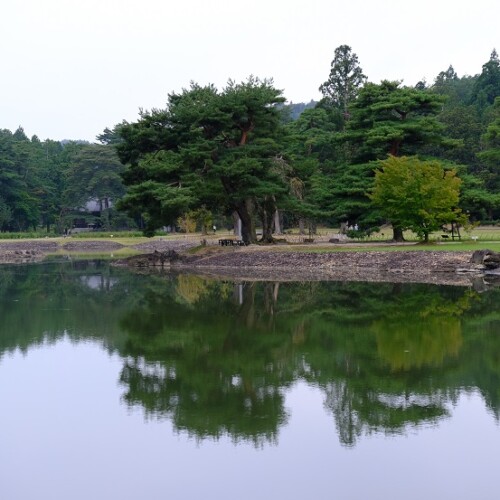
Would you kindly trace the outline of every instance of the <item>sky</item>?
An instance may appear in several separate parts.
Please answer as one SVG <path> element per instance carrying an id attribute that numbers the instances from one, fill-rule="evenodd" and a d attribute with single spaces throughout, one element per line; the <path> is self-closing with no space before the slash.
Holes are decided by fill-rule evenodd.
<path id="1" fill-rule="evenodd" d="M 180 91 L 194 81 L 223 88 L 229 78 L 240 82 L 251 75 L 271 79 L 289 101 L 306 102 L 321 97 L 318 88 L 328 77 L 335 48 L 347 43 L 357 55 L 361 66 L 370 81 L 378 83 L 381 79 L 402 80 L 405 85 L 413 85 L 424 78 L 431 84 L 437 74 L 452 64 L 459 76 L 478 74 L 494 48 L 500 51 L 500 2 L 496 0 L 420 0 L 413 2 L 402 0 L 254 0 L 248 1 L 223 0 L 0 0 L 0 129 L 16 130 L 21 125 L 28 136 L 36 135 L 41 139 L 69 139 L 95 141 L 96 135 L 122 121 L 136 121 L 140 109 L 164 108 L 169 93 Z"/>

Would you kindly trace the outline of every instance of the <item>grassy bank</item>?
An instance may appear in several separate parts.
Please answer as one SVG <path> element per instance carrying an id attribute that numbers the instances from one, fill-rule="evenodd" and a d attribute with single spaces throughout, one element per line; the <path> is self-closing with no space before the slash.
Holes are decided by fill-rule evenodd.
<path id="1" fill-rule="evenodd" d="M 435 233 L 430 244 L 420 244 L 413 234 L 405 232 L 406 244 L 392 244 L 386 240 L 391 233 L 389 228 L 385 228 L 378 233 L 374 234 L 367 238 L 350 240 L 342 244 L 332 244 L 327 241 L 338 234 L 335 229 L 319 229 L 318 233 L 313 236 L 314 242 L 309 244 L 304 244 L 305 235 L 299 235 L 296 231 L 280 236 L 289 244 L 275 245 L 260 248 L 279 249 L 284 251 L 297 252 L 328 253 L 332 252 L 375 251 L 401 252 L 412 251 L 473 251 L 477 249 L 486 248 L 500 252 L 500 227 L 492 226 L 474 228 L 470 233 L 464 233 L 461 241 L 443 238 L 444 234 Z M 218 231 L 217 234 L 203 235 L 199 233 L 184 234 L 180 233 L 164 235 L 147 238 L 138 232 L 100 232 L 82 233 L 66 237 L 35 237 L 30 233 L 0 233 L 0 243 L 6 244 L 23 241 L 28 242 L 50 241 L 56 243 L 60 247 L 53 255 L 75 255 L 73 256 L 97 255 L 96 252 L 79 251 L 73 252 L 61 248 L 68 243 L 81 241 L 88 243 L 95 242 L 97 247 L 100 243 L 118 243 L 124 247 L 111 251 L 102 251 L 103 256 L 110 258 L 132 255 L 140 252 L 132 247 L 146 243 L 159 242 L 184 242 L 199 245 L 204 239 L 210 248 L 216 246 L 219 238 L 232 237 L 230 231 Z"/>

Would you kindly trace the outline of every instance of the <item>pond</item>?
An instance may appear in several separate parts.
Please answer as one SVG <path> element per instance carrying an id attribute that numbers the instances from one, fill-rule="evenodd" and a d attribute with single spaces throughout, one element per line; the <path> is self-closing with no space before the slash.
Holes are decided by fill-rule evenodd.
<path id="1" fill-rule="evenodd" d="M 483 499 L 496 498 L 497 459 L 500 442 L 500 288 L 480 293 L 471 288 L 381 283 L 311 282 L 231 282 L 188 275 L 140 275 L 95 261 L 0 267 L 0 498 L 8 500 L 223 499 L 420 499 L 424 498 Z"/>

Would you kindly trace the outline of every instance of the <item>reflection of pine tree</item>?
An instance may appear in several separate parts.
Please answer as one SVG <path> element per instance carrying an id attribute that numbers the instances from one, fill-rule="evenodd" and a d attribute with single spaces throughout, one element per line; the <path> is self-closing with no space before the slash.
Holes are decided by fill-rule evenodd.
<path id="1" fill-rule="evenodd" d="M 205 365 L 204 377 L 198 372 L 190 375 L 180 359 L 164 362 L 149 363 L 139 359 L 130 359 L 124 365 L 120 379 L 127 389 L 124 399 L 130 406 L 139 405 L 144 408 L 146 418 L 170 418 L 177 430 L 185 431 L 199 439 L 210 438 L 217 439 L 226 435 L 231 437 L 234 441 L 248 440 L 261 447 L 264 443 L 276 443 L 279 428 L 286 423 L 288 416 L 284 410 L 284 400 L 281 388 L 264 380 L 257 380 L 244 376 L 232 375 L 215 370 L 208 371 L 209 367 Z"/>
<path id="2" fill-rule="evenodd" d="M 331 412 L 335 420 L 340 442 L 346 446 L 354 446 L 361 436 L 381 432 L 387 434 L 404 434 L 408 427 L 423 423 L 436 423 L 439 419 L 450 416 L 446 406 L 449 402 L 448 395 L 439 391 L 427 394 L 399 393 L 394 394 L 381 392 L 377 390 L 362 390 L 363 386 L 355 381 L 347 380 L 343 381 L 339 380 L 329 384 L 324 389 L 326 393 L 325 407 Z"/>
<path id="3" fill-rule="evenodd" d="M 326 394 L 325 407 L 333 416 L 335 420 L 340 442 L 347 446 L 351 446 L 355 445 L 357 438 L 361 436 L 364 425 L 359 416 L 354 410 L 353 405 L 353 399 L 346 382 L 340 380 L 331 382 L 324 390 Z"/>

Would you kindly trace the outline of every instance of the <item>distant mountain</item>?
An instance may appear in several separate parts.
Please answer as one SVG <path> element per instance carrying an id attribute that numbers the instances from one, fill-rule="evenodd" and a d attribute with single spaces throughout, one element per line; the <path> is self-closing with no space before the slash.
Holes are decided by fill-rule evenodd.
<path id="1" fill-rule="evenodd" d="M 299 102 L 301 103 L 296 103 L 290 102 L 283 107 L 288 111 L 289 115 L 289 119 L 293 121 L 297 119 L 304 110 L 308 109 L 313 108 L 317 105 L 317 101 L 312 100 L 307 103 Z"/>
<path id="2" fill-rule="evenodd" d="M 62 146 L 63 144 L 63 146 L 69 143 L 73 143 L 83 145 L 89 145 L 92 143 L 86 140 L 76 140 L 64 139 L 60 141 L 59 141 Z"/>

